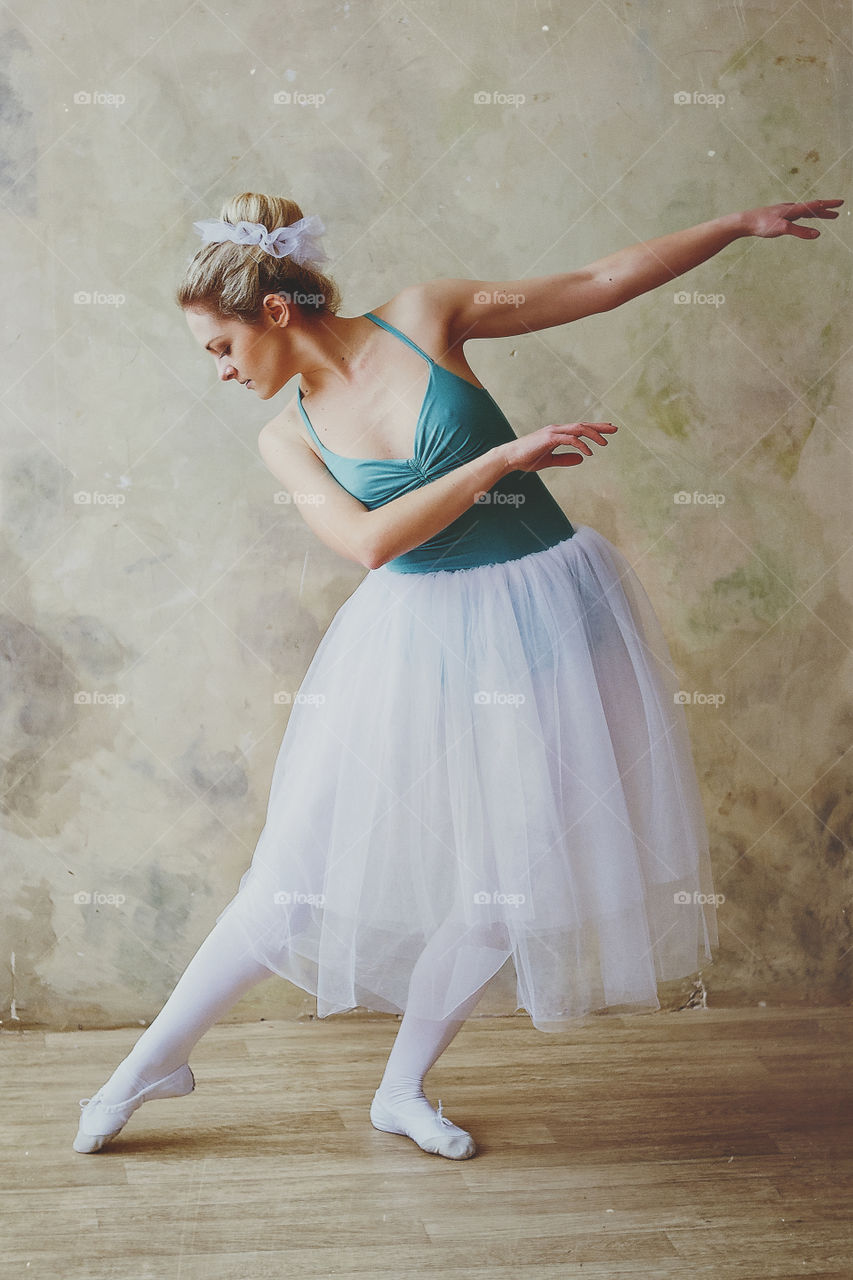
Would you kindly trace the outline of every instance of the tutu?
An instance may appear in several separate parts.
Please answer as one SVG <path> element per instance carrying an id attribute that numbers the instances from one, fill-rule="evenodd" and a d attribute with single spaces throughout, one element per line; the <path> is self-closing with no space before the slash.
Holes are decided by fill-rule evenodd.
<path id="1" fill-rule="evenodd" d="M 665 638 L 643 587 L 623 554 L 593 528 L 581 524 L 572 537 L 503 563 L 415 574 L 372 569 L 331 620 L 294 699 L 273 775 L 265 824 L 238 891 L 217 918 L 236 913 L 252 954 L 267 967 L 316 997 L 319 1018 L 356 1008 L 399 1013 L 408 1008 L 409 977 L 420 953 L 440 928 L 447 959 L 419 989 L 414 1015 L 440 1021 L 506 964 L 514 968 L 517 998 L 497 1012 L 525 1010 L 540 1031 L 564 1031 L 567 1021 L 593 1011 L 659 1009 L 657 983 L 692 974 L 711 959 L 717 931 L 707 834 L 677 682 Z"/>

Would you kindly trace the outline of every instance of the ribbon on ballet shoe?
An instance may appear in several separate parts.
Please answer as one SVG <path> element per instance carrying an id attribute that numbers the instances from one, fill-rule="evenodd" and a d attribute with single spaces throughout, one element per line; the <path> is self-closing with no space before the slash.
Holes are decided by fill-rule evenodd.
<path id="1" fill-rule="evenodd" d="M 435 1153 L 454 1159 L 466 1159 L 476 1154 L 476 1146 L 470 1134 L 453 1123 L 443 1114 L 441 1101 L 439 1098 L 436 1115 L 437 1121 L 443 1128 L 452 1131 L 451 1146 L 446 1149 L 429 1148 Z"/>
<path id="2" fill-rule="evenodd" d="M 82 1110 L 86 1108 L 90 1103 L 94 1103 L 101 1107 L 104 1111 L 117 1110 L 126 1106 L 126 1103 L 120 1103 L 108 1104 L 103 1102 L 102 1097 L 102 1092 L 100 1090 L 90 1098 L 79 1099 L 79 1104 Z"/>
<path id="3" fill-rule="evenodd" d="M 465 1159 L 475 1154 L 476 1147 L 469 1133 L 454 1124 L 443 1113 L 441 1099 L 436 1110 L 424 1096 L 420 1100 L 423 1104 L 423 1115 L 407 1115 L 403 1104 L 396 1111 L 385 1107 L 377 1092 L 371 1106 L 371 1122 L 374 1127 L 383 1131 L 407 1136 L 426 1152 L 454 1159 Z"/>

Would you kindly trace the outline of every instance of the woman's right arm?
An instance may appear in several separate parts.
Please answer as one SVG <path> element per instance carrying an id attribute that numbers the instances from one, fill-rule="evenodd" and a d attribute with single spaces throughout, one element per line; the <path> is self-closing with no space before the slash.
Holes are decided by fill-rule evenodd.
<path id="1" fill-rule="evenodd" d="M 547 466 L 578 465 L 584 454 L 553 454 L 557 447 L 569 445 L 588 455 L 593 451 L 578 437 L 585 434 L 600 444 L 607 445 L 601 433 L 616 431 L 615 425 L 579 423 L 548 427 L 490 449 L 445 475 L 371 510 L 349 493 L 336 480 L 305 441 L 282 433 L 272 422 L 262 429 L 258 441 L 260 454 L 269 471 L 287 488 L 305 522 L 324 543 L 346 558 L 374 569 L 418 546 L 450 525 L 511 470 L 535 471 Z"/>

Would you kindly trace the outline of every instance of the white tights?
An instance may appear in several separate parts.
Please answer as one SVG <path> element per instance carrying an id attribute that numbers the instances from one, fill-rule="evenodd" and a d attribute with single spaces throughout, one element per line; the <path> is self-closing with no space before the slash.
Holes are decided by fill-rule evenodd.
<path id="1" fill-rule="evenodd" d="M 193 957 L 157 1017 L 142 1034 L 102 1089 L 104 1102 L 121 1102 L 185 1064 L 195 1044 L 251 987 L 275 974 L 251 955 L 240 927 L 233 913 L 216 923 Z M 418 995 L 446 980 L 452 972 L 458 946 L 483 946 L 484 973 L 492 971 L 480 987 L 439 1022 L 416 1017 L 408 1008 L 403 1016 L 380 1085 L 381 1095 L 388 1104 L 423 1099 L 423 1078 L 454 1037 L 483 994 L 503 959 L 499 948 L 507 944 L 499 929 L 460 930 L 458 926 L 446 924 L 432 937 L 413 968 L 409 989 L 409 1004 L 415 1008 Z"/>

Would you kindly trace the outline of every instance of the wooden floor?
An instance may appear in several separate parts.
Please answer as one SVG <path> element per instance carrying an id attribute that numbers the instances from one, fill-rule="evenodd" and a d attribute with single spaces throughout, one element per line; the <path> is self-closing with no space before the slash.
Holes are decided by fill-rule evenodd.
<path id="1" fill-rule="evenodd" d="M 851 1194 L 851 1010 L 690 1009 L 678 1013 L 586 1018 L 565 1034 L 538 1033 L 526 1019 L 471 1018 L 425 1080 L 426 1095 L 476 1138 L 478 1155 L 459 1163 L 421 1152 L 408 1138 L 374 1131 L 367 1112 L 398 1024 L 348 1019 L 216 1026 L 190 1056 L 198 1087 L 187 1097 L 147 1102 L 102 1153 L 81 1156 L 71 1149 L 81 1098 L 92 1095 L 134 1043 L 139 1030 L 70 1033 L 6 1032 L 2 1035 L 2 1276 L 60 1280 L 264 1280 L 268 1277 L 392 1277 L 396 1280 L 567 1277 L 744 1280 L 853 1277 L 853 1198 Z"/>

